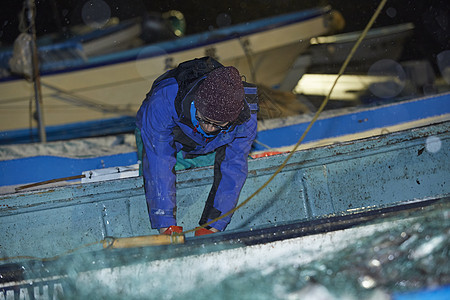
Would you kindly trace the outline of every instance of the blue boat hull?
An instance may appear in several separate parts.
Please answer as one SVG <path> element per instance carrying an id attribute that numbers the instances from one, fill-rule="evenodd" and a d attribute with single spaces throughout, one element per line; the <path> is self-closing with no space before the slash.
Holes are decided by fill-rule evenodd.
<path id="1" fill-rule="evenodd" d="M 281 221 L 290 222 L 336 214 L 352 213 L 372 207 L 390 206 L 417 199 L 450 195 L 448 182 L 450 141 L 449 122 L 439 124 L 392 134 L 296 152 L 281 173 L 277 175 L 264 191 L 235 213 L 228 229 L 250 228 Z M 0 196 L 0 223 L 2 251 L 6 256 L 28 255 L 40 257 L 53 256 L 83 244 L 101 240 L 106 236 L 124 237 L 155 234 L 156 230 L 151 229 L 149 222 L 141 177 L 129 178 Z M 212 183 L 212 166 L 177 172 L 178 223 L 187 230 L 196 227 Z M 275 156 L 249 160 L 249 175 L 239 200 L 244 200 L 265 182 L 282 163 L 286 155 Z"/>
<path id="2" fill-rule="evenodd" d="M 326 261 L 326 255 L 344 253 L 355 247 L 356 254 L 349 253 L 351 257 L 360 257 L 362 247 L 358 244 L 365 239 L 372 240 L 378 231 L 388 234 L 373 240 L 373 247 L 392 247 L 392 260 L 405 251 L 406 243 L 413 244 L 418 240 L 424 242 L 404 257 L 412 261 L 428 257 L 429 249 L 437 248 L 437 256 L 446 237 L 428 232 L 428 213 L 443 220 L 432 226 L 445 228 L 449 209 L 450 189 L 448 183 L 450 147 L 450 121 L 396 133 L 295 152 L 285 167 L 266 188 L 247 204 L 235 212 L 231 223 L 225 232 L 199 238 L 187 233 L 185 244 L 127 249 L 102 249 L 101 244 L 110 237 L 117 238 L 157 234 L 150 228 L 141 177 L 77 185 L 2 196 L 0 200 L 0 239 L 2 262 L 0 266 L 0 295 L 6 298 L 36 295 L 86 297 L 111 297 L 118 294 L 132 297 L 174 295 L 191 295 L 205 290 L 205 286 L 192 290 L 199 282 L 203 282 L 211 270 L 219 268 L 225 282 L 232 283 L 237 274 L 246 274 L 254 268 L 261 269 L 262 275 L 255 274 L 249 277 L 265 278 L 268 270 L 285 255 L 282 261 L 292 262 L 308 272 L 322 272 L 313 268 L 316 261 L 324 261 L 328 266 L 335 263 Z M 178 222 L 187 230 L 195 227 L 212 183 L 212 167 L 177 172 Z M 249 176 L 239 201 L 244 201 L 272 175 L 286 158 L 286 154 L 250 160 L 249 165 Z M 351 270 L 356 276 L 362 272 L 369 275 L 352 280 L 369 285 L 373 276 L 371 267 L 363 263 L 367 270 Z M 390 261 L 384 252 L 374 252 L 368 262 L 373 264 Z M 420 300 L 431 295 L 429 291 L 419 291 Z M 174 285 L 166 281 L 167 277 L 184 284 Z M 448 291 L 443 285 L 439 291 L 448 296 Z M 413 237 L 424 233 L 429 240 Z M 405 294 L 398 292 L 392 295 L 400 299 Z M 414 286 L 426 287 L 427 282 L 423 282 Z M 264 283 L 259 289 L 265 290 Z"/>

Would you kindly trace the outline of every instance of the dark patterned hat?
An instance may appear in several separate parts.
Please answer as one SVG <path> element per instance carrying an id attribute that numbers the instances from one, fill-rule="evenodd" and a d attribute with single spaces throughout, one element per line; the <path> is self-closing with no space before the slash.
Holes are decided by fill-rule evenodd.
<path id="1" fill-rule="evenodd" d="M 194 102 L 196 109 L 198 109 L 202 115 L 212 120 L 223 122 L 232 122 L 238 117 L 244 106 L 244 98 L 245 94 L 241 78 L 237 69 L 233 67 L 220 67 L 210 72 L 197 89 Z"/>

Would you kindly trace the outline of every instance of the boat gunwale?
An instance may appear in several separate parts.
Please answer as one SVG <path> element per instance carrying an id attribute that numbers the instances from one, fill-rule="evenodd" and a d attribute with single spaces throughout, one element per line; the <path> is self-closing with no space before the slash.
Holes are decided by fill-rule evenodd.
<path id="1" fill-rule="evenodd" d="M 23 213 L 67 205 L 71 201 L 76 201 L 71 205 L 77 205 L 81 203 L 91 203 L 112 200 L 121 194 L 131 201 L 136 197 L 144 197 L 142 176 L 100 182 L 79 184 L 28 191 L 23 191 L 13 194 L 0 195 L 0 217 L 18 214 L 17 209 Z M 307 168 L 341 161 L 345 155 L 350 159 L 360 158 L 366 156 L 368 151 L 373 155 L 405 148 L 404 142 L 411 142 L 407 144 L 408 149 L 416 147 L 420 145 L 424 146 L 424 140 L 429 136 L 436 136 L 442 139 L 450 139 L 449 127 L 450 121 L 446 121 L 431 126 L 429 125 L 379 136 L 375 136 L 351 141 L 312 148 L 296 151 L 281 172 L 291 171 L 292 169 Z M 212 183 L 213 166 L 177 171 L 177 189 L 184 189 L 206 184 Z M 284 153 L 267 157 L 248 159 L 249 166 L 248 179 L 264 175 L 272 174 L 286 158 L 288 154 Z M 52 200 L 48 202 L 50 192 Z M 94 199 L 98 196 L 102 199 Z"/>
<path id="2" fill-rule="evenodd" d="M 68 262 L 77 264 L 77 272 L 85 272 L 118 267 L 165 259 L 181 258 L 195 255 L 211 253 L 237 248 L 241 248 L 300 238 L 313 235 L 324 234 L 352 228 L 385 222 L 397 214 L 405 214 L 410 219 L 418 218 L 427 209 L 431 209 L 435 206 L 444 206 L 450 199 L 450 194 L 433 197 L 393 203 L 354 213 L 339 214 L 308 219 L 262 225 L 257 227 L 231 230 L 212 235 L 196 237 L 187 237 L 184 244 L 177 244 L 121 249 L 113 249 L 91 250 L 87 257 L 85 252 L 66 254 L 48 259 L 41 259 L 37 258 L 24 260 L 16 260 L 5 263 L 0 263 L 0 271 L 11 270 L 26 276 L 21 280 L 25 282 L 41 278 L 47 278 L 65 280 L 68 274 L 61 274 Z M 0 279 L 0 288 L 8 287 L 8 283 Z M 9 282 L 18 285 L 23 284 L 18 280 L 10 280 Z M 418 216 L 411 215 L 418 211 Z M 86 259 L 90 262 L 82 264 Z"/>

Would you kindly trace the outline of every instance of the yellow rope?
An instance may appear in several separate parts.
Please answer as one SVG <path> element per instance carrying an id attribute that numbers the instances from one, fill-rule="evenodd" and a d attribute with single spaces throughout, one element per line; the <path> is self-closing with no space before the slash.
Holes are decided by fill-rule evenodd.
<path id="1" fill-rule="evenodd" d="M 286 165 L 294 153 L 298 148 L 313 125 L 316 121 L 328 102 L 330 98 L 332 92 L 338 80 L 342 75 L 351 59 L 362 41 L 380 13 L 385 4 L 386 4 L 387 0 L 381 0 L 381 1 L 375 12 L 371 18 L 347 57 L 340 69 L 338 74 L 329 92 L 306 129 L 294 147 L 280 166 L 268 180 L 258 189 L 252 194 L 244 201 L 233 209 L 222 215 L 214 219 L 209 222 L 198 227 L 190 230 L 184 231 L 183 234 L 193 232 L 210 225 L 225 217 L 230 215 L 245 205 L 255 196 L 265 188 L 281 171 Z"/>

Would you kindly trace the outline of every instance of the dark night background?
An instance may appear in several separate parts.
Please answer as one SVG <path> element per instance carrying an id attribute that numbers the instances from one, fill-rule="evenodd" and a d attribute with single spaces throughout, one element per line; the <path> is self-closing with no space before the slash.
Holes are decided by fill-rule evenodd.
<path id="1" fill-rule="evenodd" d="M 117 17 L 122 20 L 140 16 L 146 11 L 163 12 L 174 9 L 183 12 L 187 25 L 186 34 L 190 34 L 217 28 L 217 17 L 221 14 L 228 14 L 229 24 L 236 24 L 269 16 L 281 14 L 329 4 L 335 9 L 341 12 L 346 22 L 343 32 L 359 30 L 364 28 L 380 1 L 318 0 L 314 1 L 308 0 L 303 1 L 283 0 L 274 1 L 264 0 L 236 1 L 202 1 L 198 0 L 184 1 L 169 0 L 159 1 L 131 0 L 103 0 L 111 7 L 111 17 Z M 446 0 L 389 0 L 373 27 L 410 22 L 414 23 L 416 28 L 415 33 L 404 55 L 406 59 L 417 57 L 426 57 L 433 61 L 438 53 L 449 48 L 449 29 L 450 25 L 449 16 L 450 11 Z M 38 36 L 45 34 L 57 32 L 63 33 L 71 26 L 82 23 L 81 10 L 87 0 L 36 0 L 37 13 L 36 24 Z M 0 36 L 1 46 L 10 46 L 19 33 L 18 26 L 18 15 L 21 11 L 24 1 L 14 0 L 3 0 L 0 12 Z"/>

